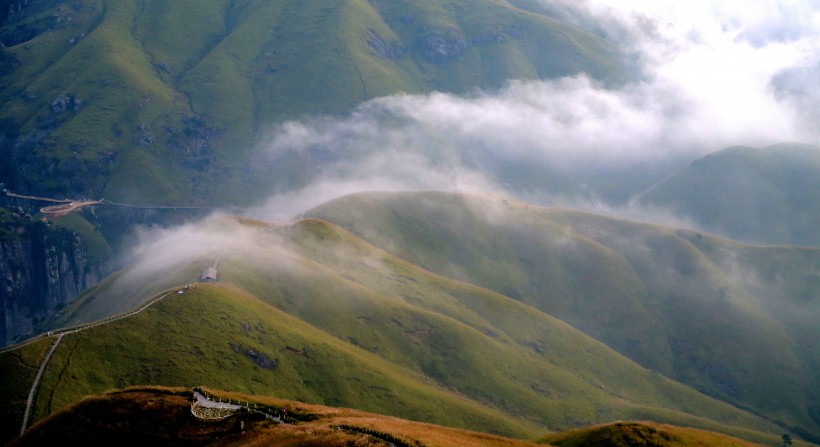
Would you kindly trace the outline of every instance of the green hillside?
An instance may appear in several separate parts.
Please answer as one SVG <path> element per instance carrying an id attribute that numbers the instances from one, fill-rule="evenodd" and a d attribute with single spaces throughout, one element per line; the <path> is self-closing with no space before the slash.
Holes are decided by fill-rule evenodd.
<path id="1" fill-rule="evenodd" d="M 817 230 L 820 214 L 820 153 L 817 147 L 795 144 L 781 144 L 763 148 L 735 147 L 722 150 L 698 160 L 640 195 L 638 200 L 641 204 L 666 209 L 693 221 L 702 228 L 735 239 L 758 243 L 820 246 L 820 234 Z"/>
<path id="2" fill-rule="evenodd" d="M 441 193 L 365 193 L 334 200 L 306 214 L 340 224 L 362 238 L 430 271 L 493 290 L 557 317 L 615 349 L 642 365 L 813 438 L 820 434 L 820 415 L 817 411 L 820 358 L 816 346 L 820 321 L 820 285 L 817 281 L 820 249 L 750 246 L 710 237 L 704 234 L 618 220 L 569 210 L 539 208 L 501 198 L 495 200 Z"/>
<path id="3" fill-rule="evenodd" d="M 767 440 L 783 429 L 769 421 L 706 396 L 641 367 L 597 341 L 553 317 L 503 295 L 437 275 L 389 255 L 336 226 L 319 220 L 307 220 L 290 226 L 268 226 L 246 221 L 241 225 L 223 220 L 211 224 L 215 232 L 249 236 L 254 243 L 227 250 L 219 261 L 220 283 L 172 290 L 166 298 L 134 316 L 66 335 L 46 370 L 35 404 L 34 420 L 38 420 L 90 394 L 133 385 L 148 384 L 191 387 L 198 384 L 245 393 L 271 395 L 308 402 L 356 408 L 413 419 L 528 438 L 544 432 L 621 419 L 649 419 L 719 431 L 751 439 Z M 38 357 L 43 355 L 50 338 L 0 355 L 0 368 L 17 379 L 3 391 L 7 420 L 18 421 Z M 70 321 L 83 320 L 84 307 L 82 303 L 67 316 Z M 186 262 L 201 263 L 200 257 Z"/>
<path id="4" fill-rule="evenodd" d="M 505 0 L 460 0 L 412 1 L 320 0 L 183 0 L 171 2 L 156 0 L 53 0 L 32 3 L 0 20 L 0 55 L 5 62 L 0 73 L 0 145 L 5 163 L 0 169 L 0 180 L 13 190 L 64 195 L 86 195 L 114 200 L 159 204 L 249 202 L 261 191 L 296 187 L 317 174 L 307 154 L 286 154 L 272 161 L 253 154 L 254 145 L 275 123 L 307 114 L 339 114 L 368 99 L 396 93 L 468 92 L 478 88 L 497 88 L 510 79 L 552 78 L 584 72 L 604 82 L 620 82 L 628 78 L 626 66 L 618 49 L 598 37 L 548 17 L 513 6 Z"/>

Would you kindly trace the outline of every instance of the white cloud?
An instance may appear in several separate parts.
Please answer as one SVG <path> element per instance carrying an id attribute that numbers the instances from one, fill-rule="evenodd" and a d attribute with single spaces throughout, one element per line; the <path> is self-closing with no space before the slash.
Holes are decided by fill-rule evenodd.
<path id="1" fill-rule="evenodd" d="M 582 184 L 618 169 L 647 170 L 669 158 L 690 160 L 730 145 L 762 146 L 783 141 L 817 142 L 820 129 L 820 11 L 808 0 L 776 1 L 682 1 L 543 0 L 558 15 L 632 48 L 643 65 L 645 74 L 639 81 L 610 90 L 585 76 L 543 81 L 512 81 L 501 90 L 463 96 L 441 93 L 390 96 L 366 102 L 344 117 L 318 117 L 278 124 L 266 145 L 268 154 L 275 159 L 288 152 L 304 153 L 306 159 L 318 163 L 319 178 L 302 189 L 274 196 L 262 208 L 275 210 L 260 216 L 274 221 L 288 220 L 328 200 L 359 191 L 454 190 L 453 173 L 457 171 L 460 191 L 477 192 L 500 191 L 538 203 L 582 208 L 597 212 L 690 227 L 696 224 L 683 218 L 631 205 L 615 207 L 598 199 L 601 191 L 591 191 L 582 202 L 569 191 L 553 188 L 562 181 L 575 182 L 578 190 L 587 191 Z M 147 277 L 192 260 L 216 257 L 231 250 L 250 251 L 256 247 L 255 237 L 245 229 L 215 230 L 206 223 L 172 230 L 156 230 L 143 234 L 133 255 L 135 276 Z M 523 188 L 543 180 L 541 191 Z"/>
<path id="2" fill-rule="evenodd" d="M 208 259 L 214 262 L 222 255 L 235 251 L 248 252 L 257 247 L 259 237 L 253 228 L 241 225 L 233 219 L 218 215 L 212 215 L 201 221 L 169 228 L 153 227 L 140 228 L 137 232 L 135 246 L 126 254 L 128 258 L 126 263 L 133 266 L 127 273 L 128 278 L 150 278 L 202 259 Z"/>
<path id="3" fill-rule="evenodd" d="M 416 162 L 429 177 L 444 178 L 454 169 L 481 172 L 503 184 L 509 180 L 497 172 L 497 163 L 526 166 L 537 165 L 569 172 L 577 168 L 592 170 L 657 163 L 669 157 L 692 159 L 730 145 L 762 146 L 784 141 L 817 142 L 818 97 L 804 94 L 813 84 L 807 81 L 820 65 L 820 9 L 807 0 L 775 1 L 764 0 L 715 2 L 706 0 L 678 1 L 542 0 L 558 17 L 585 26 L 634 50 L 645 68 L 642 80 L 610 90 L 584 76 L 546 81 L 512 81 L 499 91 L 460 96 L 442 93 L 391 96 L 368 101 L 344 118 L 322 117 L 279 125 L 271 140 L 270 151 L 275 156 L 287 151 L 329 153 L 346 164 L 323 166 L 325 185 L 332 179 L 364 187 L 385 181 L 391 187 L 427 188 L 447 182 L 406 181 L 408 176 L 395 176 L 396 167 Z"/>
<path id="4" fill-rule="evenodd" d="M 454 173 L 458 178 L 458 190 L 462 191 L 483 194 L 498 190 L 502 188 L 478 171 L 448 163 L 434 166 L 426 156 L 409 151 L 386 149 L 360 159 L 346 163 L 339 163 L 332 168 L 328 168 L 326 174 L 302 189 L 274 195 L 262 206 L 263 210 L 249 214 L 250 216 L 271 221 L 286 221 L 297 217 L 303 212 L 336 198 L 363 191 L 385 191 L 390 192 L 414 190 L 455 191 Z"/>

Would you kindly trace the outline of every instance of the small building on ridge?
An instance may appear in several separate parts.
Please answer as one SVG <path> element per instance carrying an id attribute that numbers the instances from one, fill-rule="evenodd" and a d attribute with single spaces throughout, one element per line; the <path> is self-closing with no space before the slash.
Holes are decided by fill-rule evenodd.
<path id="1" fill-rule="evenodd" d="M 202 272 L 201 278 L 201 282 L 208 282 L 210 283 L 217 282 L 217 271 L 214 267 L 210 267 L 206 269 Z"/>

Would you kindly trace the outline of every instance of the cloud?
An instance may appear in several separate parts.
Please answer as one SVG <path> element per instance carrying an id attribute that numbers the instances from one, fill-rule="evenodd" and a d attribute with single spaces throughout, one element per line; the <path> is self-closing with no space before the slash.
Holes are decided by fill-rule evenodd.
<path id="1" fill-rule="evenodd" d="M 584 75 L 560 79 L 537 81 L 511 80 L 504 88 L 461 96 L 439 92 L 423 95 L 397 95 L 369 100 L 344 117 L 316 117 L 279 124 L 266 148 L 273 159 L 292 152 L 314 158 L 321 171 L 318 182 L 288 197 L 328 197 L 330 191 L 351 192 L 359 188 L 392 189 L 450 189 L 453 170 L 486 188 L 496 185 L 515 195 L 575 195 L 584 190 L 599 198 L 609 194 L 621 200 L 660 179 L 654 174 L 620 185 L 599 181 L 602 176 L 630 174 L 679 167 L 703 155 L 733 145 L 763 146 L 785 141 L 818 142 L 818 97 L 815 79 L 820 65 L 820 12 L 809 0 L 775 1 L 679 2 L 588 0 L 584 1 L 542 0 L 546 9 L 558 17 L 601 34 L 634 52 L 645 69 L 642 78 L 616 88 L 608 88 Z M 613 193 L 605 188 L 622 188 Z"/>
<path id="2" fill-rule="evenodd" d="M 324 169 L 324 173 L 306 186 L 297 190 L 276 194 L 267 200 L 259 212 L 249 213 L 251 217 L 273 221 L 287 221 L 298 217 L 303 212 L 336 198 L 363 191 L 382 191 L 391 192 L 413 190 L 440 191 L 457 191 L 484 194 L 500 190 L 501 186 L 479 171 L 453 163 L 433 163 L 431 159 L 421 154 L 406 150 L 384 149 L 357 159 L 337 163 Z"/>
<path id="3" fill-rule="evenodd" d="M 647 43 L 681 49 L 718 41 L 727 37 L 736 43 L 747 42 L 757 47 L 762 47 L 772 43 L 787 43 L 818 35 L 818 7 L 813 0 L 726 0 L 719 2 L 708 0 L 692 0 L 687 2 L 640 0 L 621 2 L 610 0 L 539 0 L 545 8 L 552 15 L 622 44 L 631 44 L 645 50 Z"/>
<path id="4" fill-rule="evenodd" d="M 252 227 L 242 225 L 232 218 L 214 214 L 202 220 L 170 228 L 152 227 L 145 227 L 137 229 L 135 245 L 125 255 L 127 261 L 123 263 L 131 266 L 124 280 L 133 282 L 135 278 L 141 281 L 149 279 L 191 263 L 206 259 L 214 263 L 223 255 L 233 252 L 251 252 L 258 249 L 259 233 Z"/>
<path id="5" fill-rule="evenodd" d="M 699 106 L 705 123 L 740 129 L 753 134 L 753 128 L 768 116 L 773 121 L 765 126 L 777 131 L 783 139 L 817 140 L 817 132 L 809 118 L 794 109 L 794 101 L 802 99 L 800 91 L 787 85 L 790 79 L 779 74 L 807 67 L 816 67 L 820 57 L 820 5 L 812 0 L 732 0 L 717 2 L 702 0 L 682 2 L 638 0 L 630 2 L 614 2 L 610 0 L 541 0 L 547 10 L 562 18 L 613 40 L 632 49 L 643 63 L 646 78 L 655 85 L 666 84 Z M 812 106 L 815 110 L 819 104 L 815 101 Z"/>

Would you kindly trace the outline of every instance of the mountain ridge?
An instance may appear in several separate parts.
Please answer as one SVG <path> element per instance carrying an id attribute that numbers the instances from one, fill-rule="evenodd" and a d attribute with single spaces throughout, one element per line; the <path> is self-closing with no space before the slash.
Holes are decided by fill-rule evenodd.
<path id="1" fill-rule="evenodd" d="M 183 388 L 139 387 L 107 392 L 100 396 L 89 397 L 40 423 L 10 445 L 35 445 L 55 438 L 79 440 L 88 439 L 98 441 L 103 437 L 116 444 L 135 442 L 172 442 L 181 445 L 215 442 L 225 445 L 256 443 L 263 442 L 267 445 L 293 445 L 296 441 L 303 445 L 348 445 L 353 442 L 362 446 L 393 444 L 399 446 L 532 446 L 544 444 L 546 439 L 571 438 L 577 443 L 580 436 L 595 442 L 603 428 L 599 427 L 592 434 L 579 436 L 577 431 L 564 434 L 553 434 L 537 443 L 426 424 L 352 410 L 326 407 L 266 397 L 215 391 L 222 398 L 252 403 L 278 409 L 286 408 L 289 416 L 287 424 L 274 425 L 250 414 L 241 412 L 221 421 L 205 423 L 196 421 L 188 412 L 191 391 Z M 643 422 L 612 424 L 613 430 L 623 430 L 625 440 L 639 439 L 632 433 L 642 430 L 658 442 L 657 447 L 700 445 L 704 442 L 728 447 L 757 445 L 713 433 Z M 124 430 L 122 424 L 123 416 L 140 420 L 142 424 L 131 424 Z M 570 445 L 563 441 L 553 445 Z"/>
<path id="2" fill-rule="evenodd" d="M 349 406 L 429 420 L 505 433 L 535 433 L 535 427 L 570 427 L 596 421 L 655 418 L 760 439 L 760 427 L 777 432 L 777 425 L 699 393 L 642 368 L 601 343 L 558 320 L 497 293 L 429 273 L 360 241 L 337 226 L 318 220 L 307 220 L 289 227 L 257 226 L 260 235 L 251 251 L 225 255 L 220 262 L 220 284 L 186 287 L 136 316 L 65 337 L 44 376 L 42 388 L 51 398 L 37 400 L 34 413 L 36 420 L 87 394 L 143 382 L 187 386 L 205 381 L 214 386 L 255 393 L 271 393 L 306 401 Z M 18 371 L 12 359 L 32 355 L 46 342 L 42 341 L 0 356 L 4 370 Z M 159 330 L 166 342 L 158 345 L 149 341 Z M 66 319 L 73 324 L 78 315 L 75 308 L 67 310 Z M 333 377 L 322 374 L 328 367 L 335 372 Z M 363 387 L 376 393 L 360 394 Z M 82 365 L 97 365 L 92 371 Z"/>
<path id="3" fill-rule="evenodd" d="M 294 188 L 315 175 L 300 154 L 291 154 L 276 163 L 266 163 L 263 176 L 253 150 L 263 132 L 275 123 L 309 114 L 339 114 L 368 99 L 392 94 L 440 91 L 465 92 L 478 88 L 499 88 L 509 79 L 554 78 L 583 72 L 615 82 L 626 79 L 627 69 L 616 47 L 598 37 L 544 15 L 522 10 L 502 0 L 472 1 L 467 15 L 462 1 L 450 0 L 433 3 L 396 5 L 390 2 L 339 0 L 331 2 L 229 2 L 222 0 L 167 2 L 86 0 L 46 3 L 44 9 L 19 13 L 0 26 L 0 40 L 12 34 L 17 24 L 28 23 L 35 34 L 0 51 L 20 64 L 0 79 L 4 107 L 1 149 L 16 168 L 0 171 L 0 180 L 20 192 L 102 195 L 110 199 L 200 203 L 221 203 L 254 194 L 263 185 L 266 191 Z M 504 56 L 508 64 L 488 64 L 482 59 Z M 567 57 L 552 57 L 541 52 L 546 41 L 552 51 Z"/>
<path id="4" fill-rule="evenodd" d="M 506 199 L 488 199 L 440 193 L 365 193 L 334 200 L 305 214 L 334 222 L 397 256 L 448 277 L 480 285 L 543 310 L 596 337 L 637 362 L 743 408 L 791 407 L 809 427 L 816 421 L 812 393 L 818 359 L 809 346 L 816 333 L 817 301 L 809 290 L 816 290 L 818 249 L 750 246 L 712 238 L 700 232 L 624 221 L 570 210 L 538 208 Z M 756 392 L 788 376 L 774 394 Z M 759 385 L 742 384 L 760 380 Z M 496 253 L 496 257 L 477 254 Z"/>
<path id="5" fill-rule="evenodd" d="M 811 145 L 792 143 L 783 143 L 762 148 L 739 146 L 727 148 L 698 159 L 636 197 L 633 201 L 645 207 L 659 208 L 690 219 L 705 230 L 738 240 L 757 243 L 819 246 L 820 242 L 814 229 L 820 216 L 816 205 L 820 192 L 820 183 L 817 179 L 820 172 L 820 149 Z"/>

